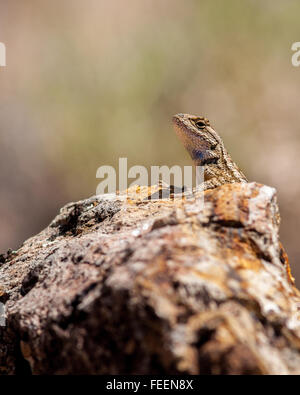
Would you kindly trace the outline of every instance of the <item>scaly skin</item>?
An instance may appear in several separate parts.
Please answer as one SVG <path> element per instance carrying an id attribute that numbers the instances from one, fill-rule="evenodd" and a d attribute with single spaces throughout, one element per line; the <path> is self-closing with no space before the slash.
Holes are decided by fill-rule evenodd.
<path id="1" fill-rule="evenodd" d="M 243 173 L 233 161 L 227 151 L 222 140 L 215 130 L 211 126 L 207 118 L 186 114 L 178 114 L 173 117 L 173 124 L 177 135 L 189 153 L 195 165 L 204 167 L 204 181 L 199 189 L 204 190 L 211 189 L 227 183 L 240 183 L 247 182 L 247 179 Z"/>

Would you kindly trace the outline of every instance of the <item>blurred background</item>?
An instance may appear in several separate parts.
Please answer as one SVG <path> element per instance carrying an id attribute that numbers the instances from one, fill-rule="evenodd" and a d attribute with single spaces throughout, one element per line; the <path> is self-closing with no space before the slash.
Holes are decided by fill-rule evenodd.
<path id="1" fill-rule="evenodd" d="M 230 153 L 251 180 L 277 187 L 282 220 L 281 239 L 289 255 L 294 275 L 300 284 L 300 243 L 297 238 L 300 227 L 299 175 L 300 155 L 300 69 L 291 65 L 291 43 L 300 41 L 299 28 L 300 2 L 291 0 L 244 0 L 208 1 L 188 0 L 28 0 L 0 0 L 0 39 L 7 47 L 7 67 L 0 68 L 0 252 L 17 248 L 26 239 L 48 225 L 63 204 L 94 195 L 99 182 L 96 178 L 96 169 L 102 165 L 118 166 L 118 157 L 128 157 L 128 165 L 188 165 L 192 162 L 173 132 L 170 120 L 173 113 L 184 112 L 206 115 L 223 138 Z"/>

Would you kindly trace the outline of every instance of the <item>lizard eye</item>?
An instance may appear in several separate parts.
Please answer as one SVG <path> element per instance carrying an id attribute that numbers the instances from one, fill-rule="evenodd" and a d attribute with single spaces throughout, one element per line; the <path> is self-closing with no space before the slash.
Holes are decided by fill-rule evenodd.
<path id="1" fill-rule="evenodd" d="M 200 129 L 202 129 L 206 127 L 206 123 L 204 121 L 200 120 L 199 120 L 195 122 L 196 126 Z"/>

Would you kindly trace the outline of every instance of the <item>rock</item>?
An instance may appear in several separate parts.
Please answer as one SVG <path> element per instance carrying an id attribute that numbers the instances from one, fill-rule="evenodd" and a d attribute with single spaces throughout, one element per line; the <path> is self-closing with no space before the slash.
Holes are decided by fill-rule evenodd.
<path id="1" fill-rule="evenodd" d="M 257 183 L 239 184 L 229 184 L 204 192 L 204 205 L 199 192 L 194 198 L 181 199 L 176 195 L 169 199 L 148 200 L 147 196 L 157 193 L 161 187 L 145 187 L 128 189 L 128 195 L 103 195 L 67 205 L 45 230 L 25 242 L 19 250 L 2 257 L 0 261 L 0 302 L 5 304 L 7 325 L 0 327 L 0 373 L 5 374 L 284 374 L 300 374 L 300 293 L 294 286 L 286 255 L 279 241 L 279 215 L 275 189 Z"/>

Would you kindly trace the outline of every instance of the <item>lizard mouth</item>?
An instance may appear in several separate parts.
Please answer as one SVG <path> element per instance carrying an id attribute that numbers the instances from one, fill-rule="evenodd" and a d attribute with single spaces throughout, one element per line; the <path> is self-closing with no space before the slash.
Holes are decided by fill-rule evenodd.
<path id="1" fill-rule="evenodd" d="M 192 115 L 179 113 L 179 114 L 174 115 L 172 119 L 173 121 L 174 126 L 181 127 L 187 127 L 190 125 L 191 121 Z M 193 117 L 196 118 L 198 117 Z"/>
<path id="2" fill-rule="evenodd" d="M 199 136 L 207 127 L 211 127 L 208 119 L 204 117 L 201 117 L 188 114 L 181 114 L 181 113 L 173 116 L 172 120 L 175 131 L 181 134 L 187 134 L 191 137 L 192 136 Z"/>
<path id="3" fill-rule="evenodd" d="M 177 114 L 173 116 L 172 119 L 173 123 L 177 124 L 181 123 L 183 118 L 184 118 L 184 114 Z"/>

